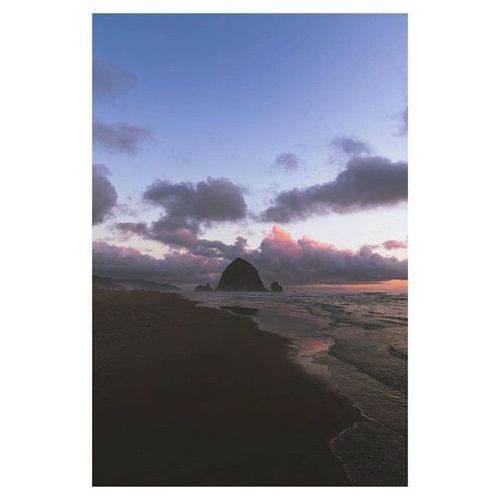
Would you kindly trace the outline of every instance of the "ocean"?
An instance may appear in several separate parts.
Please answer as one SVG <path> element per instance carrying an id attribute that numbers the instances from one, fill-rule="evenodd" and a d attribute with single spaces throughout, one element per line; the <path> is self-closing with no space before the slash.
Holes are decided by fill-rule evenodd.
<path id="1" fill-rule="evenodd" d="M 210 293 L 182 292 L 186 297 L 200 302 L 199 306 L 222 308 L 234 314 L 247 315 L 253 318 L 262 330 L 273 332 L 289 340 L 289 358 L 310 375 L 346 397 L 362 412 L 363 419 L 333 438 L 330 444 L 332 451 L 342 463 L 349 478 L 356 485 L 405 484 L 407 477 L 407 293 L 397 293 L 336 291 L 303 287 L 283 293 L 214 292 Z"/>

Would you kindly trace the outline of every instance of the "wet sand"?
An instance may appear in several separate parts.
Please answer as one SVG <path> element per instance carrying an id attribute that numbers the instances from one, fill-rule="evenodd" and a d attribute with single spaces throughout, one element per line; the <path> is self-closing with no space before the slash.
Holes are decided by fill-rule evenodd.
<path id="1" fill-rule="evenodd" d="M 93 485 L 98 486 L 223 486 L 351 485 L 342 466 L 331 452 L 329 442 L 344 429 L 363 419 L 350 402 L 304 374 L 299 368 L 288 360 L 286 340 L 273 334 L 260 331 L 250 317 L 238 316 L 219 309 L 194 307 L 196 303 L 173 294 L 93 289 Z"/>

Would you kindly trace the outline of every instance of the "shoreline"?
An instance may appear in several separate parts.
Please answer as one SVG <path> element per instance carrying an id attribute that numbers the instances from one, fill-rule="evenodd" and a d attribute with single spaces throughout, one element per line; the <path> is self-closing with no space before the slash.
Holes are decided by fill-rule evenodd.
<path id="1" fill-rule="evenodd" d="M 331 449 L 330 442 L 356 423 L 366 421 L 359 410 L 347 399 L 305 373 L 288 358 L 288 341 L 277 334 L 260 329 L 251 317 L 221 309 L 196 306 L 201 303 L 176 293 L 117 291 L 93 289 L 94 355 L 93 406 L 94 424 L 94 486 L 138 485 L 163 486 L 190 485 L 277 486 L 352 485 L 341 462 Z"/>
<path id="2" fill-rule="evenodd" d="M 349 478 L 357 485 L 380 485 L 407 486 L 407 409 L 406 395 L 378 375 L 349 357 L 337 356 L 337 341 L 343 342 L 344 332 L 349 330 L 349 336 L 359 334 L 359 327 L 365 325 L 364 320 L 345 317 L 353 323 L 337 322 L 342 313 L 336 306 L 323 308 L 317 304 L 289 302 L 291 297 L 274 296 L 271 300 L 263 300 L 257 293 L 252 297 L 235 295 L 217 294 L 189 294 L 184 292 L 183 296 L 196 301 L 198 307 L 213 307 L 228 310 L 232 314 L 250 316 L 260 330 L 270 332 L 288 340 L 288 359 L 301 368 L 303 372 L 324 384 L 333 392 L 346 398 L 365 418 L 366 422 L 356 422 L 331 440 L 331 448 L 337 459 L 343 463 Z M 393 345 L 388 351 L 393 355 Z"/>

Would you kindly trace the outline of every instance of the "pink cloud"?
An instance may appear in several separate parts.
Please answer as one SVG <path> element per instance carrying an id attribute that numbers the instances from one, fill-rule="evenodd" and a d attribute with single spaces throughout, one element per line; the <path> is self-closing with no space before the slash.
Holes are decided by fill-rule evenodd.
<path id="1" fill-rule="evenodd" d="M 278 225 L 274 225 L 270 233 L 269 232 L 261 243 L 261 248 L 279 250 L 284 254 L 293 257 L 293 256 L 297 257 L 303 254 L 305 250 L 312 250 L 316 249 L 327 250 L 333 250 L 335 249 L 334 245 L 321 242 L 306 235 L 302 236 L 302 238 L 295 240 L 292 238 L 290 233 L 286 232 L 282 226 Z"/>
<path id="2" fill-rule="evenodd" d="M 277 280 L 284 283 L 357 283 L 375 282 L 393 279 L 406 279 L 407 262 L 393 257 L 386 257 L 375 252 L 370 246 L 366 245 L 356 251 L 349 249 L 338 249 L 334 245 L 316 240 L 308 236 L 304 236 L 296 240 L 279 225 L 275 225 L 270 232 L 266 234 L 258 249 L 248 252 L 248 257 L 257 267 L 265 279 L 269 281 Z"/>
<path id="3" fill-rule="evenodd" d="M 280 225 L 274 225 L 271 230 L 262 241 L 260 247 L 262 252 L 278 253 L 288 257 L 295 258 L 300 256 L 303 252 L 302 246 L 296 241 L 292 239 L 291 235 L 284 230 Z"/>
<path id="4" fill-rule="evenodd" d="M 375 252 L 368 244 L 358 250 L 338 249 L 334 245 L 316 240 L 307 235 L 295 240 L 281 225 L 275 225 L 265 235 L 258 248 L 252 250 L 248 248 L 244 239 L 240 237 L 232 246 L 218 241 L 198 240 L 196 248 L 170 249 L 161 260 L 144 254 L 133 248 L 114 246 L 100 240 L 94 243 L 94 272 L 102 276 L 142 277 L 146 279 L 165 280 L 175 284 L 188 283 L 205 283 L 210 280 L 216 286 L 220 274 L 230 261 L 239 256 L 247 259 L 257 267 L 266 286 L 273 281 L 279 281 L 284 284 L 324 284 L 381 282 L 394 279 L 405 280 L 407 275 L 407 261 L 385 256 Z"/>
<path id="5" fill-rule="evenodd" d="M 300 239 L 298 240 L 298 244 L 302 246 L 304 248 L 324 250 L 333 250 L 335 249 L 334 245 L 321 242 L 310 237 L 306 235 Z"/>
<path id="6" fill-rule="evenodd" d="M 132 256 L 141 256 L 145 255 L 138 250 L 131 247 L 120 247 L 112 245 L 104 241 L 100 240 L 93 242 L 93 250 L 101 253 L 115 256 L 121 258 Z"/>
<path id="7" fill-rule="evenodd" d="M 402 249 L 406 249 L 407 247 L 407 243 L 403 241 L 393 240 L 388 240 L 383 243 L 383 247 L 387 250 Z"/>

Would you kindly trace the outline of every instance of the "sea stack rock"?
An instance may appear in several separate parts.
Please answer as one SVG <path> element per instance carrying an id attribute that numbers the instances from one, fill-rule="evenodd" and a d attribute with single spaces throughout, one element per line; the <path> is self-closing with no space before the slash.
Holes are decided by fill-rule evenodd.
<path id="1" fill-rule="evenodd" d="M 282 287 L 277 281 L 271 283 L 271 292 L 283 292 L 283 288 Z"/>
<path id="2" fill-rule="evenodd" d="M 229 264 L 222 274 L 218 285 L 215 291 L 266 291 L 266 290 L 255 267 L 247 261 L 238 257 L 234 261 Z"/>
<path id="3" fill-rule="evenodd" d="M 198 285 L 195 289 L 195 291 L 200 292 L 212 292 L 213 290 L 208 282 L 206 285 Z"/>

